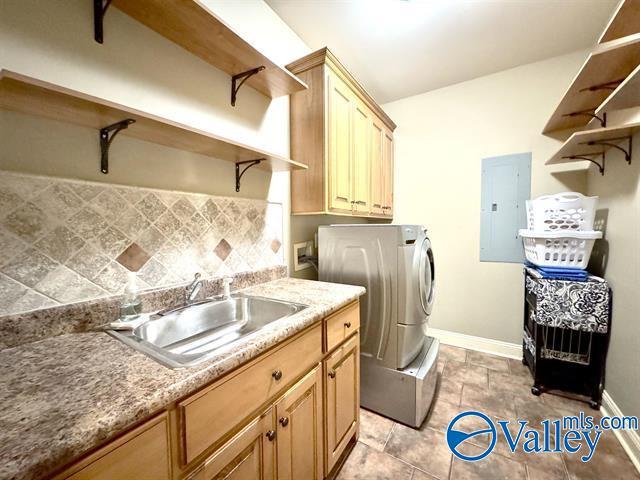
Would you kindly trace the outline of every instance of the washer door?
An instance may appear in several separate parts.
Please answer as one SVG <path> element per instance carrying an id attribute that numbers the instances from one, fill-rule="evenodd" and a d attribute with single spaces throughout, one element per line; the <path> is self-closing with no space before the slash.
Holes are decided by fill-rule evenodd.
<path id="1" fill-rule="evenodd" d="M 421 245 L 418 276 L 419 292 L 419 296 L 424 312 L 428 315 L 430 314 L 433 306 L 434 298 L 435 274 L 433 254 L 430 242 L 428 238 L 425 238 Z"/>

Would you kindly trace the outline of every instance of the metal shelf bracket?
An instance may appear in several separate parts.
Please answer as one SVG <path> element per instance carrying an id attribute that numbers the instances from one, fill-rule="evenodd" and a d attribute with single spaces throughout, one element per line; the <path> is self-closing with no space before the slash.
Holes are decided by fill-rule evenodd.
<path id="1" fill-rule="evenodd" d="M 585 154 L 579 155 L 573 155 L 562 157 L 563 158 L 574 160 L 583 160 L 591 162 L 597 166 L 602 176 L 605 172 L 605 152 Z M 593 156 L 598 156 L 598 154 L 601 158 L 601 163 L 589 157 Z"/>
<path id="2" fill-rule="evenodd" d="M 624 79 L 620 79 L 607 82 L 580 89 L 579 92 L 592 91 L 590 92 L 601 90 L 614 90 L 625 80 Z"/>
<path id="3" fill-rule="evenodd" d="M 93 0 L 94 26 L 94 38 L 96 42 L 102 44 L 103 42 L 104 24 L 103 26 L 104 17 L 110 5 L 112 0 Z"/>
<path id="4" fill-rule="evenodd" d="M 104 174 L 108 174 L 109 166 L 109 149 L 112 142 L 116 135 L 122 130 L 128 128 L 129 125 L 135 123 L 135 119 L 126 119 L 121 121 L 100 129 L 99 138 L 100 136 L 101 158 L 101 172 Z"/>
<path id="5" fill-rule="evenodd" d="M 630 166 L 632 157 L 632 136 L 627 136 L 623 137 L 613 138 L 609 139 L 600 141 L 596 140 L 582 143 L 590 146 L 599 145 L 614 148 L 624 153 L 625 160 Z M 620 146 L 614 142 L 619 142 L 623 140 L 627 140 L 627 147 L 626 149 Z"/>
<path id="6" fill-rule="evenodd" d="M 260 163 L 266 159 L 262 158 L 261 159 L 251 160 L 246 161 L 236 162 L 235 166 L 236 184 L 236 192 L 240 192 L 240 184 L 242 176 L 245 174 L 247 170 L 253 166 L 260 164 Z M 240 167 L 243 165 L 247 165 L 242 169 L 242 171 Z"/>
<path id="7" fill-rule="evenodd" d="M 235 106 L 236 102 L 237 94 L 242 85 L 252 76 L 264 70 L 265 69 L 264 65 L 238 74 L 232 76 L 231 93 L 231 106 Z"/>
<path id="8" fill-rule="evenodd" d="M 597 116 L 595 113 L 595 109 L 589 109 L 569 113 L 563 115 L 564 117 L 587 116 L 596 119 L 600 122 L 602 128 L 606 128 L 607 117 L 606 112 L 602 114 L 602 117 Z"/>

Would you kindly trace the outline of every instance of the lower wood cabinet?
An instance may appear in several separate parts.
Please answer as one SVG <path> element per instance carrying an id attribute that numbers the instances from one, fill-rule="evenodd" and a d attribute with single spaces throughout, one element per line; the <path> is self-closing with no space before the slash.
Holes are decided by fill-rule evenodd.
<path id="1" fill-rule="evenodd" d="M 359 304 L 354 302 L 206 387 L 169 407 L 162 413 L 77 462 L 54 478 L 58 480 L 109 480 L 116 479 L 157 480 L 211 480 L 215 479 L 252 480 L 321 480 L 329 476 L 347 447 L 357 435 L 359 422 Z"/>
<path id="2" fill-rule="evenodd" d="M 348 340 L 323 362 L 326 381 L 326 468 L 329 473 L 357 431 L 359 422 L 359 336 L 355 335 Z"/>
<path id="3" fill-rule="evenodd" d="M 66 479 L 73 480 L 103 480 L 126 479 L 153 480 L 170 480 L 171 472 L 167 414 L 163 413 L 129 432 L 75 464 L 53 479 L 58 480 Z"/>
<path id="4" fill-rule="evenodd" d="M 277 476 L 279 480 L 315 479 L 319 480 L 323 478 L 323 419 L 322 368 L 318 365 L 284 395 L 275 405 L 277 420 Z"/>
<path id="5" fill-rule="evenodd" d="M 240 480 L 274 480 L 276 476 L 275 448 L 276 435 L 273 408 L 269 408 L 266 412 L 255 419 L 220 448 L 200 467 L 190 476 L 188 480 L 212 480 L 217 479 Z"/>

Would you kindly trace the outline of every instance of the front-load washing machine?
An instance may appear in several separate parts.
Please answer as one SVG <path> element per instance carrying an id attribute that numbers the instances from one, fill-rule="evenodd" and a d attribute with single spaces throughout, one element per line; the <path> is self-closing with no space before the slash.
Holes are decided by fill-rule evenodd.
<path id="1" fill-rule="evenodd" d="M 418 225 L 331 225 L 319 227 L 319 279 L 324 281 L 365 286 L 367 292 L 361 299 L 361 406 L 408 425 L 416 427 L 422 423 L 430 407 L 435 391 L 437 380 L 436 369 L 439 341 L 425 335 L 434 300 L 435 272 L 431 245 L 425 228 Z"/>

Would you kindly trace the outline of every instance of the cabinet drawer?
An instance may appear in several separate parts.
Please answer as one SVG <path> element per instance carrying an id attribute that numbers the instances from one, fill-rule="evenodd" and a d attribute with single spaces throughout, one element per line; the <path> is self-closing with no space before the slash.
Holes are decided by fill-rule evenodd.
<path id="1" fill-rule="evenodd" d="M 162 414 L 130 432 L 83 460 L 55 478 L 57 480 L 65 479 L 70 480 L 110 480 L 114 479 L 169 480 L 170 474 L 167 414 Z"/>
<path id="2" fill-rule="evenodd" d="M 182 402 L 177 405 L 181 416 L 182 440 L 182 462 L 189 463 L 211 446 L 220 441 L 222 437 L 269 400 L 282 391 L 282 389 L 315 365 L 321 359 L 321 327 L 319 325 L 300 337 L 270 353 L 266 354 L 257 361 Z"/>
<path id="3" fill-rule="evenodd" d="M 326 331 L 325 336 L 325 352 L 330 351 L 359 329 L 360 323 L 360 319 L 359 302 L 355 302 L 341 310 L 326 318 L 324 322 Z"/>

